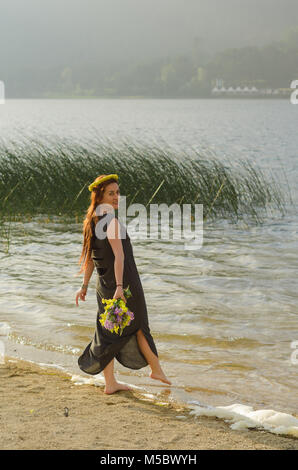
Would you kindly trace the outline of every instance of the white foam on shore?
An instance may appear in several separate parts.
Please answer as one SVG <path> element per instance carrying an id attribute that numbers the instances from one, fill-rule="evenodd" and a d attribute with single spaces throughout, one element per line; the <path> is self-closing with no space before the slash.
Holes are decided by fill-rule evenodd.
<path id="1" fill-rule="evenodd" d="M 272 409 L 267 409 L 253 410 L 253 407 L 241 404 L 234 404 L 226 406 L 212 406 L 195 401 L 189 401 L 187 404 L 191 411 L 189 413 L 196 416 L 211 416 L 219 418 L 230 424 L 230 428 L 234 430 L 257 429 L 265 430 L 275 434 L 298 437 L 298 419 L 290 414 L 276 411 Z M 84 377 L 80 375 L 73 375 L 71 379 L 75 384 L 79 385 L 88 384 L 97 386 L 101 386 L 105 384 L 104 378 L 100 373 L 90 378 Z M 142 391 L 143 400 L 155 402 L 158 397 L 148 392 L 143 388 L 132 384 L 125 384 Z"/>
<path id="2" fill-rule="evenodd" d="M 76 385 L 83 385 L 87 384 L 96 386 L 100 386 L 105 385 L 105 381 L 104 377 L 100 374 L 96 374 L 98 375 L 95 375 L 90 378 L 84 377 L 80 375 L 72 375 L 71 380 Z M 122 382 L 118 380 L 117 381 L 118 383 L 128 385 L 132 388 L 138 389 L 142 388 L 129 383 Z"/>
<path id="3" fill-rule="evenodd" d="M 197 402 L 193 401 L 188 403 L 188 405 L 192 410 L 190 414 L 198 416 L 212 416 L 220 418 L 229 423 L 231 429 L 238 430 L 243 430 L 252 428 L 263 429 L 275 434 L 288 435 L 298 437 L 298 419 L 291 415 L 286 413 L 276 411 L 272 409 L 265 409 L 255 410 L 250 406 L 239 404 L 234 404 L 226 406 L 200 406 Z"/>
<path id="4" fill-rule="evenodd" d="M 97 376 L 97 375 L 90 378 L 86 378 L 82 376 L 78 375 L 72 375 L 71 380 L 76 385 L 83 385 L 88 384 L 97 386 L 101 386 L 105 384 L 105 382 L 104 377 L 100 376 Z"/>
<path id="5" fill-rule="evenodd" d="M 34 364 L 38 364 L 41 367 L 51 368 L 58 369 L 64 372 L 69 375 L 71 374 L 65 369 L 66 368 L 57 364 L 53 364 L 47 363 L 37 362 L 37 363 L 33 361 L 25 360 Z"/>
<path id="6" fill-rule="evenodd" d="M 10 325 L 6 322 L 0 322 L 0 336 L 7 336 L 11 329 Z"/>

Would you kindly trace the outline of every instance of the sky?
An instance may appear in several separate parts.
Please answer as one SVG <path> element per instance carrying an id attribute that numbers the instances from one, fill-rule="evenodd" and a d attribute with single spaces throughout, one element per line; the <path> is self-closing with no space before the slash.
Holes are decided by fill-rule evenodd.
<path id="1" fill-rule="evenodd" d="M 274 40 L 280 40 L 287 29 L 298 26 L 298 0 L 292 0 L 0 0 L 0 73 L 3 68 L 10 71 L 25 67 L 39 68 L 61 66 L 71 66 L 80 62 L 86 64 L 99 64 L 116 63 L 120 61 L 148 61 L 157 58 L 191 53 L 195 37 L 199 42 L 206 53 L 211 54 L 229 47 L 240 47 L 248 45 L 263 45 Z"/>

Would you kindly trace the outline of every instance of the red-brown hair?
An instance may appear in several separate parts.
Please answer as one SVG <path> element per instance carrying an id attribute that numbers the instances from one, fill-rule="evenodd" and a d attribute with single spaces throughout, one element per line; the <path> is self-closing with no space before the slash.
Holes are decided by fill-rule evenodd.
<path id="1" fill-rule="evenodd" d="M 117 180 L 113 178 L 107 180 L 100 184 L 91 191 L 90 198 L 91 202 L 86 212 L 85 218 L 83 222 L 83 245 L 81 255 L 78 263 L 82 265 L 80 269 L 79 274 L 85 271 L 87 265 L 91 258 L 91 253 L 92 249 L 91 244 L 91 240 L 93 233 L 92 228 L 92 224 L 94 227 L 98 220 L 98 218 L 95 212 L 97 206 L 101 203 L 103 196 L 105 188 L 108 184 L 116 182 L 118 184 Z M 107 175 L 100 175 L 94 180 L 96 181 Z"/>

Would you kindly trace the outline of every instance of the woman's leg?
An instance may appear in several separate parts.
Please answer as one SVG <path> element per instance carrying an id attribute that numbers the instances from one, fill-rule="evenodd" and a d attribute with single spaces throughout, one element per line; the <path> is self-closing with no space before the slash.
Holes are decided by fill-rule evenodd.
<path id="1" fill-rule="evenodd" d="M 130 387 L 126 385 L 118 383 L 115 378 L 114 373 L 114 357 L 111 362 L 107 365 L 103 371 L 104 376 L 105 380 L 105 387 L 104 392 L 107 394 L 112 394 L 119 390 L 130 390 Z"/>
<path id="2" fill-rule="evenodd" d="M 141 329 L 137 331 L 137 339 L 140 349 L 147 361 L 151 369 L 150 377 L 157 380 L 161 380 L 161 381 L 171 385 L 171 381 L 168 380 L 161 368 L 158 357 L 154 354 L 149 345 Z"/>

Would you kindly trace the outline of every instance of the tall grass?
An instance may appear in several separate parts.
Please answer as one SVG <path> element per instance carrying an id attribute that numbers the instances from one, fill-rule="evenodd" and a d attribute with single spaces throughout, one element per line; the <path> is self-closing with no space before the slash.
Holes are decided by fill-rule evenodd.
<path id="1" fill-rule="evenodd" d="M 154 203 L 203 204 L 204 219 L 212 219 L 221 217 L 236 220 L 246 215 L 260 222 L 269 206 L 284 214 L 285 208 L 285 198 L 274 175 L 265 177 L 261 170 L 247 160 L 239 160 L 228 165 L 213 157 L 194 151 L 190 156 L 166 146 L 151 145 L 123 140 L 118 145 L 114 142 L 92 138 L 88 142 L 74 143 L 65 138 L 52 138 L 45 140 L 36 138 L 13 140 L 6 142 L 0 142 L 0 202 L 2 214 L 84 214 L 91 198 L 87 187 L 99 174 L 110 173 L 118 173 L 121 193 L 127 197 L 127 207 L 134 202 L 145 204 Z"/>
<path id="2" fill-rule="evenodd" d="M 4 216 L 0 214 L 0 252 L 9 253 L 11 237 L 11 226 L 12 224 L 11 215 L 9 215 L 5 217 Z"/>

